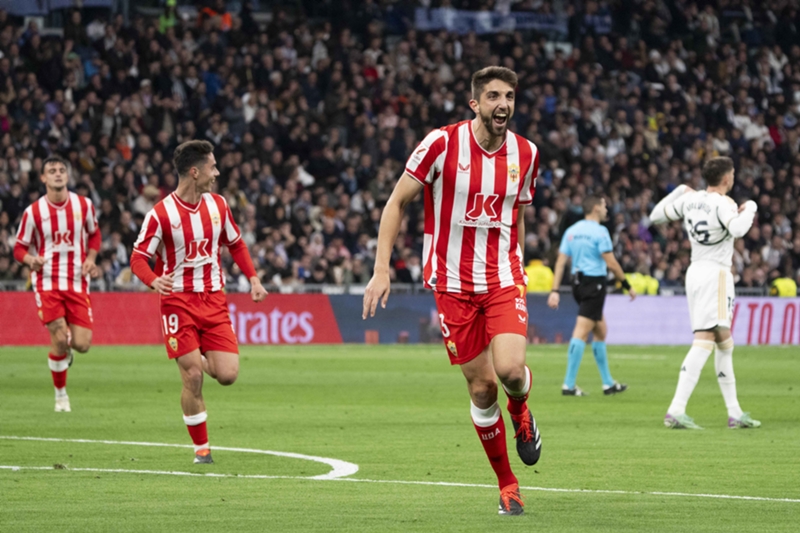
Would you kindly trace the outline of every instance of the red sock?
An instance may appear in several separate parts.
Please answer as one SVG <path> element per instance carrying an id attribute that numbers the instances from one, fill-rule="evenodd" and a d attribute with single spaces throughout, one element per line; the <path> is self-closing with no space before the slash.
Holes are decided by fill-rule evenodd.
<path id="1" fill-rule="evenodd" d="M 195 415 L 184 415 L 184 421 L 194 444 L 195 453 L 200 450 L 209 448 L 208 439 L 207 426 L 206 422 L 207 414 L 205 411 Z"/>
<path id="2" fill-rule="evenodd" d="M 50 368 L 54 386 L 57 389 L 62 389 L 66 386 L 67 378 L 67 369 L 68 367 L 65 361 L 67 357 L 66 353 L 62 355 L 57 355 L 50 353 L 48 362 Z"/>
<path id="3" fill-rule="evenodd" d="M 497 476 L 500 489 L 518 482 L 510 467 L 506 443 L 506 438 L 505 425 L 501 414 L 497 421 L 489 427 L 482 427 L 474 424 L 476 430 L 480 438 L 491 465 Z"/>
<path id="4" fill-rule="evenodd" d="M 526 373 L 526 383 L 524 384 L 523 395 L 519 396 L 515 396 L 506 389 L 505 389 L 508 397 L 507 410 L 511 416 L 518 417 L 524 413 L 527 409 L 526 401 L 527 401 L 529 395 L 531 384 L 531 374 L 530 370 L 526 365 L 525 369 Z"/>

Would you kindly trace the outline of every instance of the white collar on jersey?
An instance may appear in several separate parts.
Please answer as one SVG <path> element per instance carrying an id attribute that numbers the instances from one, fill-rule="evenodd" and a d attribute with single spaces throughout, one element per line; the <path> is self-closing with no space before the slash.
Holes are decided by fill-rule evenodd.
<path id="1" fill-rule="evenodd" d="M 495 155 L 506 146 L 508 137 L 511 133 L 507 128 L 506 133 L 505 138 L 500 146 L 495 150 L 491 152 L 487 151 L 484 147 L 480 145 L 475 136 L 472 125 L 472 120 L 468 120 L 468 127 L 471 139 L 480 150 L 486 155 L 490 157 Z"/>
<path id="2" fill-rule="evenodd" d="M 65 208 L 71 198 L 71 193 L 69 192 L 66 200 L 60 205 L 54 203 L 50 201 L 48 197 L 45 195 L 42 197 L 48 205 L 57 210 Z"/>
<path id="3" fill-rule="evenodd" d="M 190 212 L 194 212 L 198 211 L 201 205 L 205 199 L 205 193 L 201 196 L 200 200 L 197 204 L 193 205 L 189 204 L 186 202 L 180 199 L 176 192 L 170 193 L 170 195 L 178 205 Z"/>

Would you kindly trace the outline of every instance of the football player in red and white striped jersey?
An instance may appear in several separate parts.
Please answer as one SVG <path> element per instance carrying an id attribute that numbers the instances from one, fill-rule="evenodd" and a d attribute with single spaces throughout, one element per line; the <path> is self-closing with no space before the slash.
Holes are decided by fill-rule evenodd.
<path id="1" fill-rule="evenodd" d="M 365 292 L 363 318 L 374 315 L 378 303 L 385 307 L 390 291 L 390 258 L 406 205 L 424 190 L 425 225 L 424 246 L 424 285 L 434 291 L 444 341 L 451 363 L 460 365 L 470 390 L 472 419 L 498 479 L 501 493 L 499 514 L 523 514 L 517 479 L 511 471 L 506 448 L 504 423 L 497 401 L 496 378 L 500 379 L 509 399 L 507 406 L 516 432 L 517 450 L 524 463 L 531 465 L 538 461 L 541 450 L 541 437 L 526 403 L 532 378 L 525 361 L 528 314 L 525 295 L 527 281 L 523 267 L 524 207 L 532 202 L 538 170 L 538 150 L 534 144 L 507 129 L 513 114 L 517 75 L 504 67 L 488 67 L 473 74 L 471 107 L 477 117 L 430 132 L 413 153 L 382 214 L 374 274 Z"/>
<path id="2" fill-rule="evenodd" d="M 195 447 L 195 463 L 211 463 L 202 386 L 204 371 L 223 385 L 231 385 L 238 376 L 239 365 L 237 341 L 232 326 L 223 289 L 225 280 L 220 264 L 220 246 L 227 246 L 234 260 L 251 282 L 251 297 L 256 303 L 265 299 L 266 293 L 257 275 L 247 248 L 224 197 L 210 192 L 215 179 L 219 174 L 211 143 L 204 141 L 188 141 L 175 148 L 174 163 L 180 179 L 176 191 L 162 200 L 147 213 L 131 258 L 131 269 L 146 285 L 160 293 L 163 334 L 169 358 L 177 360 L 183 383 L 181 399 L 185 422 Z M 156 255 L 156 274 L 147 262 Z"/>
<path id="3" fill-rule="evenodd" d="M 66 162 L 56 155 L 44 160 L 41 178 L 46 187 L 46 195 L 26 208 L 17 233 L 14 254 L 16 260 L 30 267 L 32 284 L 39 317 L 49 330 L 52 348 L 49 361 L 56 397 L 55 412 L 68 412 L 72 410 L 66 391 L 67 370 L 72 363 L 72 348 L 81 353 L 88 351 L 91 343 L 93 322 L 89 292 L 89 277 L 98 275 L 95 259 L 100 248 L 101 238 L 94 207 L 88 199 L 69 191 L 67 187 L 69 177 Z"/>

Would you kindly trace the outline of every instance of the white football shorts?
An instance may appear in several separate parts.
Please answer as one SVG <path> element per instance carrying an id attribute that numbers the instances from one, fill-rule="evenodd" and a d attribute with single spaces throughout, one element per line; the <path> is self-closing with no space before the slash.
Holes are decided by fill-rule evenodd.
<path id="1" fill-rule="evenodd" d="M 687 271 L 686 278 L 686 291 L 690 314 L 690 319 L 693 331 L 708 330 L 717 327 L 731 328 L 734 298 L 734 281 L 730 268 L 715 262 L 707 261 L 699 261 L 691 264 Z"/>

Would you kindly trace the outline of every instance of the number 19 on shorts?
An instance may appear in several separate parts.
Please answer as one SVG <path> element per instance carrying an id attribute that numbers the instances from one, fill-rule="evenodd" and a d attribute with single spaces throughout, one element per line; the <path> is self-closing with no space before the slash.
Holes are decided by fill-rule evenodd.
<path id="1" fill-rule="evenodd" d="M 164 334 L 173 334 L 177 333 L 179 327 L 178 318 L 178 314 L 171 314 L 169 315 L 162 315 L 162 318 Z"/>

